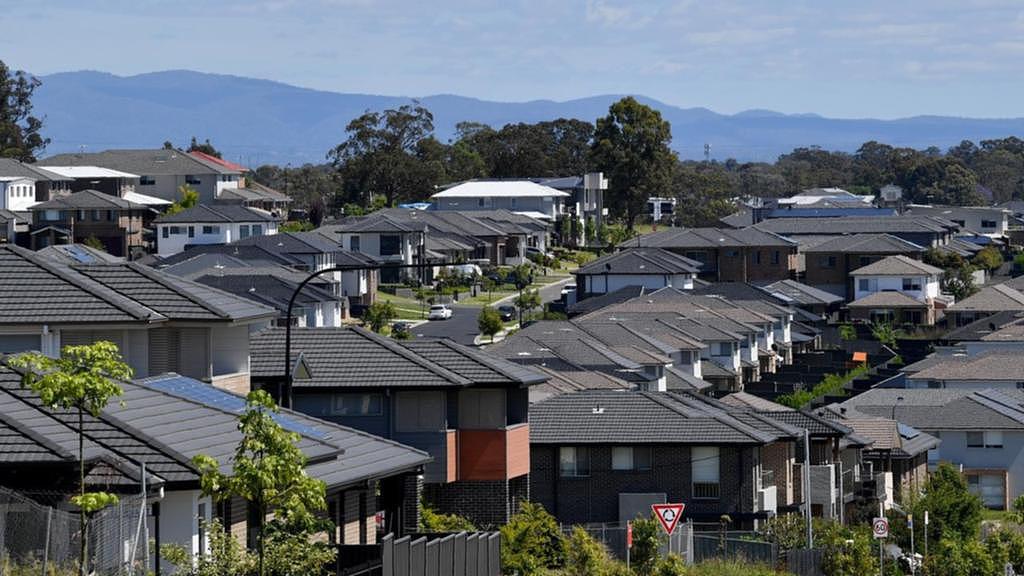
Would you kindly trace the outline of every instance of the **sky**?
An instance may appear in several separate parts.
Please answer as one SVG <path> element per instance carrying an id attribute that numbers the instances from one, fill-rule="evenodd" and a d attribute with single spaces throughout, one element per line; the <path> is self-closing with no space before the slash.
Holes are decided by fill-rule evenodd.
<path id="1" fill-rule="evenodd" d="M 1024 3 L 1020 0 L 735 0 L 379 0 L 0 0 L 0 56 L 9 66 L 39 75 L 76 70 L 101 70 L 122 76 L 176 68 L 268 79 L 320 90 L 410 96 L 453 94 L 503 101 L 565 100 L 602 94 L 640 94 L 682 107 L 705 107 L 723 113 L 762 109 L 845 118 L 893 118 L 927 114 L 994 118 L 1024 116 Z"/>

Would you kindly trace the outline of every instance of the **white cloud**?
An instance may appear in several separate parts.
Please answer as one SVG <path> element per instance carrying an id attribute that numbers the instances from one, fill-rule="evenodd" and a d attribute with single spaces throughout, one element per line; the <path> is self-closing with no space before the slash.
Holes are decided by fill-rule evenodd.
<path id="1" fill-rule="evenodd" d="M 616 5 L 606 0 L 587 0 L 585 10 L 586 22 L 595 23 L 608 28 L 621 28 L 634 29 L 643 27 L 650 22 L 650 17 L 636 14 L 631 8 L 623 5 Z"/>
<path id="2" fill-rule="evenodd" d="M 783 27 L 781 28 L 751 29 L 726 29 L 711 31 L 688 33 L 685 38 L 691 43 L 712 48 L 716 47 L 760 44 L 794 36 L 797 28 L 791 27 Z"/>

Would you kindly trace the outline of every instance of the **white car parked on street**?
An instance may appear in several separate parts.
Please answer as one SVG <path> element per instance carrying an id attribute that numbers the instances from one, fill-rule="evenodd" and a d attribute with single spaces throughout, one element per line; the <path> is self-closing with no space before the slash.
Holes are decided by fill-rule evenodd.
<path id="1" fill-rule="evenodd" d="M 430 307 L 428 315 L 428 320 L 445 320 L 451 318 L 453 313 L 452 309 L 445 305 L 439 304 L 435 304 Z"/>

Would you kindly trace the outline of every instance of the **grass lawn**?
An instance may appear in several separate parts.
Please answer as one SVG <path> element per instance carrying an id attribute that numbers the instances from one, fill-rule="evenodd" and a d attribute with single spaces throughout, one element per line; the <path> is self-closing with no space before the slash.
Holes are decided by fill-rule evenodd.
<path id="1" fill-rule="evenodd" d="M 379 291 L 376 294 L 376 301 L 389 301 L 399 308 L 405 308 L 418 311 L 421 305 L 419 301 L 411 298 L 406 298 Z"/>
<path id="2" fill-rule="evenodd" d="M 481 291 L 477 297 L 461 298 L 458 303 L 464 305 L 489 305 L 494 303 L 501 299 L 509 296 L 518 294 L 518 291 L 514 290 L 509 291 L 503 290 L 496 290 L 489 293 L 485 291 Z"/>

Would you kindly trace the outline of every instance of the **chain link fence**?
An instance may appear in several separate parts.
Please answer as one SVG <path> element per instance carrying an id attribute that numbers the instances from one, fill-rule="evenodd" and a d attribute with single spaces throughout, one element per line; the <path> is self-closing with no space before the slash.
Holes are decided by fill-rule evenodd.
<path id="1" fill-rule="evenodd" d="M 0 487 L 0 575 L 39 574 L 76 574 L 81 540 L 80 518 L 76 512 L 45 505 L 10 489 Z M 98 575 L 124 575 L 145 574 L 148 564 L 148 547 L 149 537 L 146 519 L 146 500 L 142 495 L 121 497 L 119 503 L 96 514 L 90 521 L 88 530 L 90 571 Z"/>
<path id="2" fill-rule="evenodd" d="M 611 554 L 617 558 L 626 559 L 627 539 L 627 522 L 612 522 L 610 523 L 594 523 L 578 525 L 596 540 L 604 544 Z M 680 522 L 676 527 L 672 535 L 663 541 L 660 552 L 662 554 L 673 553 L 682 557 L 691 563 L 692 553 L 692 525 Z M 577 525 L 560 525 L 563 534 L 570 535 Z"/>

